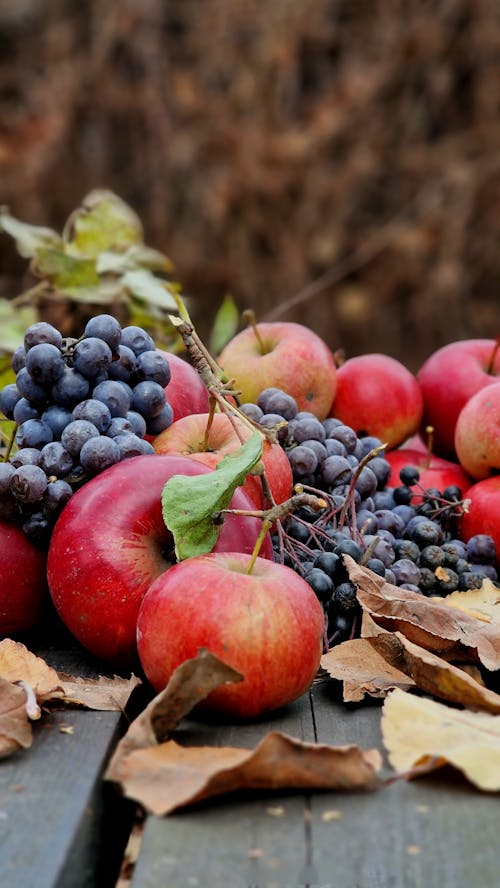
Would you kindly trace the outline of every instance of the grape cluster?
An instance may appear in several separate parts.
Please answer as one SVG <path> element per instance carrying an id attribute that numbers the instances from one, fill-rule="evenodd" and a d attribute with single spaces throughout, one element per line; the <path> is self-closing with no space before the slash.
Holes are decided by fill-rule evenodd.
<path id="1" fill-rule="evenodd" d="M 37 542 L 47 542 L 57 516 L 76 488 L 87 480 L 115 463 L 131 456 L 155 453 L 146 436 L 154 436 L 171 424 L 173 417 L 172 409 L 166 398 L 165 389 L 170 380 L 170 366 L 146 331 L 135 325 L 122 327 L 112 315 L 102 314 L 90 318 L 80 339 L 65 339 L 55 327 L 45 322 L 35 323 L 26 330 L 23 343 L 12 356 L 12 367 L 16 374 L 15 382 L 4 387 L 0 393 L 0 412 L 18 425 L 15 434 L 16 451 L 0 464 L 0 519 L 20 522 L 27 536 Z"/>
<path id="2" fill-rule="evenodd" d="M 358 437 L 355 431 L 334 417 L 321 421 L 308 411 L 298 411 L 296 403 L 291 396 L 274 387 L 261 392 L 256 404 L 242 404 L 243 412 L 264 427 L 277 427 L 278 439 L 288 456 L 295 484 L 325 500 L 328 506 L 319 513 L 307 507 L 288 517 L 273 535 L 275 558 L 289 565 L 306 579 L 323 605 L 327 621 L 329 644 L 355 635 L 360 616 L 355 587 L 348 577 L 342 556 L 347 554 L 396 586 L 428 596 L 444 596 L 456 590 L 479 588 L 484 578 L 497 581 L 495 544 L 491 537 L 481 533 L 465 543 L 459 539 L 460 518 L 463 512 L 462 492 L 453 486 L 443 491 L 418 487 L 418 472 L 407 467 L 401 471 L 401 484 L 394 488 L 386 486 L 392 469 L 384 458 L 382 441 L 372 436 Z M 409 488 L 417 483 L 417 492 Z"/>

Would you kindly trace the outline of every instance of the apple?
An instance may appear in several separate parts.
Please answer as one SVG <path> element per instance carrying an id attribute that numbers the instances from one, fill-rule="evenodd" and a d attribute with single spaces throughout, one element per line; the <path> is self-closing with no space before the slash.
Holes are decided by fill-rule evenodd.
<path id="1" fill-rule="evenodd" d="M 470 398 L 462 409 L 457 419 L 455 430 L 455 448 L 460 462 L 466 471 L 476 480 L 481 480 L 500 471 L 500 378 L 497 383 L 483 387 Z"/>
<path id="2" fill-rule="evenodd" d="M 434 427 L 434 448 L 437 454 L 452 459 L 456 459 L 455 440 L 455 428 L 459 413 L 470 398 L 482 388 L 499 381 L 500 369 L 500 353 L 497 342 L 493 339 L 470 339 L 453 342 L 437 350 L 424 362 L 416 376 L 422 392 L 424 401 L 424 410 L 423 423 Z"/>
<path id="3" fill-rule="evenodd" d="M 347 359 L 337 370 L 337 392 L 330 413 L 357 432 L 377 437 L 390 448 L 395 448 L 418 430 L 422 416 L 423 402 L 419 386 L 414 376 L 402 363 L 387 355 L 376 353 L 371 353 Z"/>
<path id="4" fill-rule="evenodd" d="M 229 418 L 224 413 L 217 413 L 213 416 L 208 443 L 208 449 L 204 449 L 209 413 L 202 413 L 181 418 L 176 421 L 153 440 L 153 446 L 157 454 L 175 454 L 189 456 L 213 468 L 226 454 L 237 451 L 240 447 L 252 434 L 252 430 L 235 416 L 234 421 L 240 432 L 241 440 Z M 291 497 L 293 490 L 293 478 L 288 457 L 280 445 L 264 441 L 262 458 L 269 486 L 276 503 L 280 503 Z M 261 479 L 256 476 L 249 475 L 242 487 L 259 509 L 263 507 L 263 495 Z"/>
<path id="5" fill-rule="evenodd" d="M 218 358 L 218 362 L 229 378 L 235 380 L 235 387 L 240 393 L 240 401 L 256 403 L 260 392 L 269 387 L 279 388 L 295 398 L 299 411 L 308 410 L 321 419 L 327 418 L 336 390 L 336 366 L 332 352 L 321 338 L 306 326 L 292 322 L 270 322 L 257 324 L 255 328 L 248 327 L 235 335 L 223 349 Z"/>
<path id="6" fill-rule="evenodd" d="M 157 349 L 169 363 L 171 374 L 171 378 L 165 389 L 166 397 L 172 408 L 174 421 L 191 414 L 206 413 L 209 408 L 209 398 L 207 390 L 201 378 L 193 366 L 186 360 L 175 354 L 163 350 Z"/>
<path id="7" fill-rule="evenodd" d="M 480 481 L 471 486 L 466 494 L 469 501 L 468 509 L 462 517 L 460 533 L 461 538 L 466 542 L 472 537 L 478 534 L 484 534 L 492 537 L 496 545 L 497 559 L 497 567 L 500 568 L 500 476 L 496 475 Z"/>
<path id="8" fill-rule="evenodd" d="M 211 693 L 202 706 L 203 710 L 243 718 L 252 718 L 291 702 L 307 690 L 315 677 L 321 658 L 324 627 L 323 610 L 310 586 L 293 570 L 281 564 L 257 557 L 251 573 L 247 573 L 249 556 L 238 553 L 214 553 L 193 557 L 175 566 L 155 580 L 143 598 L 137 623 L 137 642 L 140 660 L 146 676 L 157 691 L 164 688 L 176 667 L 185 660 L 194 657 L 200 647 L 206 648 L 243 674 L 244 680 L 239 683 L 223 685 Z"/>
<path id="9" fill-rule="evenodd" d="M 48 597 L 46 574 L 46 554 L 29 540 L 20 527 L 0 520 L 0 637 L 7 637 L 13 634 L 31 629 L 37 624 Z"/>
<path id="10" fill-rule="evenodd" d="M 141 600 L 152 581 L 175 563 L 172 537 L 162 518 L 161 493 L 164 485 L 174 475 L 196 475 L 212 471 L 207 466 L 186 457 L 145 455 L 131 458 L 112 466 L 90 480 L 71 497 L 56 522 L 49 547 L 47 566 L 49 589 L 56 609 L 65 625 L 81 644 L 97 656 L 119 667 L 130 668 L 136 661 L 136 621 Z M 228 514 L 222 526 L 216 547 L 216 551 L 252 551 L 262 524 L 259 519 Z M 242 490 L 236 490 L 231 503 L 232 508 L 250 509 L 254 506 Z M 262 553 L 272 559 L 272 543 L 267 535 Z"/>
<path id="11" fill-rule="evenodd" d="M 436 488 L 442 492 L 449 486 L 458 486 L 464 495 L 471 485 L 472 481 L 459 464 L 436 456 L 418 449 L 400 448 L 388 452 L 383 456 L 391 466 L 391 474 L 387 482 L 387 487 L 396 487 L 402 485 L 398 474 L 402 468 L 409 466 L 417 468 L 420 474 L 419 485 L 424 488 Z M 414 492 L 413 503 L 418 504 L 422 498 L 419 494 L 419 487 L 413 484 L 411 488 Z"/>

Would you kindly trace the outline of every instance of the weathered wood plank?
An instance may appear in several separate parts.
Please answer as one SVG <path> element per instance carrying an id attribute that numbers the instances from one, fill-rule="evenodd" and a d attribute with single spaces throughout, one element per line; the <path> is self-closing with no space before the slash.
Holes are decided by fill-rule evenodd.
<path id="1" fill-rule="evenodd" d="M 213 888 L 247 888 L 251 886 L 304 884 L 307 876 L 307 810 L 304 796 L 300 794 L 253 796 L 214 803 L 164 818 L 148 817 L 139 858 L 132 884 L 134 888 L 155 888 L 159 885 L 178 886 L 209 886 Z M 189 721 L 175 736 L 180 742 L 239 746 L 253 748 L 268 731 L 276 729 L 308 741 L 314 741 L 314 729 L 309 699 L 306 695 L 278 716 L 248 725 L 201 726 Z"/>
<path id="2" fill-rule="evenodd" d="M 98 885 L 113 885 L 130 822 L 132 810 L 101 778 L 105 764 L 122 730 L 122 715 L 116 712 L 96 712 L 68 708 L 44 714 L 41 723 L 35 724 L 33 746 L 0 763 L 0 883 L 3 888 L 87 888 Z M 60 670 L 72 674 L 93 677 L 97 675 L 96 663 L 63 635 L 51 647 L 44 647 L 34 639 L 26 645 Z M 74 733 L 62 731 L 68 725 Z"/>

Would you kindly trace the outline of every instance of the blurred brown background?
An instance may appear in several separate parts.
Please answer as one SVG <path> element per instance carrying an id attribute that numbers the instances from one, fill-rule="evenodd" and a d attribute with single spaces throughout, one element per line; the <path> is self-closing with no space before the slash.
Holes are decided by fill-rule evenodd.
<path id="1" fill-rule="evenodd" d="M 434 348 L 454 339 L 500 334 L 500 2 L 487 0 L 185 0 L 0 0 L 0 201 L 22 220 L 59 228 L 92 187 L 111 188 L 134 207 L 144 222 L 146 242 L 166 252 L 176 265 L 175 277 L 192 300 L 200 330 L 205 336 L 224 293 L 230 292 L 240 308 L 254 307 L 260 319 L 299 320 L 319 332 L 334 349 L 341 347 L 349 354 L 383 350 L 415 369 Z M 26 262 L 18 259 L 8 237 L 0 237 L 0 296 L 16 295 L 22 288 Z"/>

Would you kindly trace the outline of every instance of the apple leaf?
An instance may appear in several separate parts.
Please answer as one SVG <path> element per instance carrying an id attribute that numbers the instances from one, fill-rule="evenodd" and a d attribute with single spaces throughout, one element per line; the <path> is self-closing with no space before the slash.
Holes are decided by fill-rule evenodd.
<path id="1" fill-rule="evenodd" d="M 210 336 L 210 352 L 216 356 L 235 334 L 238 326 L 239 318 L 239 311 L 233 299 L 230 295 L 226 295 L 223 300 L 216 314 Z"/>
<path id="2" fill-rule="evenodd" d="M 25 258 L 32 258 L 39 247 L 49 247 L 59 248 L 61 245 L 61 238 L 55 231 L 49 228 L 41 226 L 36 226 L 24 223 L 16 219 L 4 208 L 0 208 L 0 230 L 4 231 L 12 237 L 16 242 L 16 246 L 20 255 Z"/>
<path id="3" fill-rule="evenodd" d="M 75 211 L 67 222 L 64 233 L 65 247 L 66 252 L 75 256 L 82 256 L 95 259 L 103 251 L 123 252 L 133 245 L 143 243 L 143 233 L 141 221 L 134 211 L 113 192 L 103 189 L 96 189 L 88 194 L 84 200 L 82 206 Z"/>
<path id="4" fill-rule="evenodd" d="M 174 537 L 176 557 L 180 561 L 192 556 L 210 552 L 216 543 L 220 530 L 220 525 L 213 518 L 214 514 L 227 509 L 236 488 L 244 483 L 247 476 L 260 460 L 262 453 L 262 438 L 256 431 L 236 452 L 226 455 L 217 465 L 213 472 L 192 476 L 174 475 L 165 485 L 162 492 L 163 517 L 166 525 Z"/>

